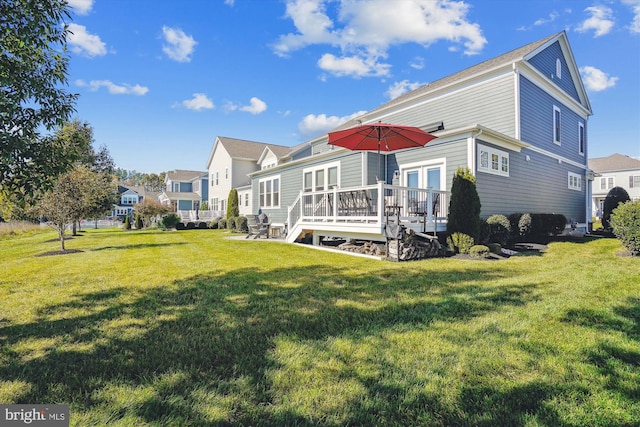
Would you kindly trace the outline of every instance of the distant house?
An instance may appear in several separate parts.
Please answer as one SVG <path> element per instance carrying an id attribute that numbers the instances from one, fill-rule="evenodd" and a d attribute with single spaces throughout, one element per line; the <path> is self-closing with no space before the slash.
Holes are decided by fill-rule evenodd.
<path id="1" fill-rule="evenodd" d="M 271 144 L 224 137 L 217 137 L 214 143 L 207 162 L 210 186 L 209 191 L 209 209 L 220 212 L 222 216 L 226 215 L 227 199 L 231 189 L 236 189 L 238 193 L 240 214 L 245 215 L 258 212 L 253 203 L 250 174 L 259 170 L 272 168 L 278 165 L 282 156 L 286 155 L 291 149 L 287 147 Z"/>
<path id="2" fill-rule="evenodd" d="M 611 188 L 616 187 L 621 187 L 625 189 L 632 200 L 640 199 L 640 160 L 617 153 L 606 157 L 588 159 L 589 168 L 594 171 L 595 175 L 592 188 L 592 208 L 594 215 L 599 219 L 603 210 L 604 199 Z"/>
<path id="3" fill-rule="evenodd" d="M 173 212 L 197 210 L 203 202 L 208 201 L 208 176 L 206 172 L 199 171 L 179 170 L 174 170 L 166 173 L 165 182 L 165 188 L 157 199 L 164 205 L 169 207 Z"/>
<path id="4" fill-rule="evenodd" d="M 117 217 L 122 220 L 128 215 L 131 216 L 136 204 L 140 203 L 146 198 L 153 200 L 157 200 L 158 196 L 158 192 L 152 192 L 148 191 L 142 186 L 131 186 L 120 184 L 118 186 L 119 202 L 113 206 L 111 217 Z"/>

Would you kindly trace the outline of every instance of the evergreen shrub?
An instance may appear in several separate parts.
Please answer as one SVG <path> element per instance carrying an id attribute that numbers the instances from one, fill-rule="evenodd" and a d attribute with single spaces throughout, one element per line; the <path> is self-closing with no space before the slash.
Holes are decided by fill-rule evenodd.
<path id="1" fill-rule="evenodd" d="M 498 243 L 502 246 L 506 246 L 511 236 L 511 224 L 509 220 L 505 215 L 493 215 L 487 218 L 486 222 L 488 229 L 488 243 Z"/>
<path id="2" fill-rule="evenodd" d="M 464 254 L 468 254 L 472 246 L 474 246 L 475 242 L 473 237 L 463 233 L 457 232 L 450 235 L 447 239 L 447 245 L 450 252 Z"/>
<path id="3" fill-rule="evenodd" d="M 469 250 L 469 255 L 474 258 L 488 258 L 490 253 L 489 247 L 488 247 L 484 245 L 473 245 Z"/>
<path id="4" fill-rule="evenodd" d="M 625 189 L 621 187 L 613 187 L 607 194 L 604 201 L 603 208 L 602 225 L 605 230 L 609 231 L 611 230 L 610 219 L 612 212 L 617 208 L 619 204 L 629 201 L 630 197 Z"/>
<path id="5" fill-rule="evenodd" d="M 640 255 L 640 198 L 632 202 L 626 202 L 621 204 L 611 213 L 610 220 L 610 224 L 616 237 L 620 240 L 625 247 L 632 255 L 636 256 Z"/>
<path id="6" fill-rule="evenodd" d="M 247 217 L 243 216 L 239 216 L 235 218 L 235 227 L 236 231 L 243 233 L 248 233 L 248 222 Z"/>
<path id="7" fill-rule="evenodd" d="M 167 229 L 172 229 L 176 227 L 176 226 L 180 221 L 180 219 L 177 214 L 173 213 L 170 213 L 163 216 L 160 224 L 162 228 Z"/>
<path id="8" fill-rule="evenodd" d="M 453 178 L 450 200 L 447 227 L 447 231 L 450 235 L 456 233 L 462 233 L 470 236 L 475 239 L 479 237 L 481 221 L 480 216 L 481 205 L 476 186 L 475 178 L 468 168 L 458 168 Z"/>

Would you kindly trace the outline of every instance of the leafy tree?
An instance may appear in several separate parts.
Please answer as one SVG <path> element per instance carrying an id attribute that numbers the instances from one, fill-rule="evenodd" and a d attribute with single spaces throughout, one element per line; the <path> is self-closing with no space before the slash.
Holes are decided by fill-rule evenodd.
<path id="1" fill-rule="evenodd" d="M 78 196 L 82 193 L 83 177 L 82 171 L 75 170 L 63 174 L 59 177 L 52 189 L 46 192 L 38 204 L 36 210 L 42 216 L 46 223 L 56 230 L 60 239 L 61 251 L 65 251 L 65 231 L 68 224 L 72 223 L 75 219 L 80 217 L 83 209 L 82 197 Z"/>
<path id="2" fill-rule="evenodd" d="M 603 208 L 602 225 L 605 230 L 611 230 L 610 219 L 612 213 L 618 206 L 620 204 L 630 200 L 630 198 L 627 192 L 624 188 L 620 187 L 614 187 L 609 190 L 606 197 L 604 201 Z"/>
<path id="3" fill-rule="evenodd" d="M 238 194 L 236 189 L 231 189 L 229 193 L 228 198 L 226 217 L 226 224 L 230 224 L 232 220 L 235 225 L 235 219 L 239 214 L 239 203 Z"/>
<path id="4" fill-rule="evenodd" d="M 480 229 L 480 217 L 481 205 L 475 182 L 475 178 L 468 168 L 458 168 L 453 178 L 448 218 L 447 227 L 448 234 L 452 234 L 456 232 L 465 234 L 477 239 Z"/>
<path id="5" fill-rule="evenodd" d="M 610 219 L 610 224 L 616 236 L 632 255 L 636 256 L 640 255 L 640 198 L 632 202 L 630 201 L 619 204 L 616 209 L 612 212 Z"/>
<path id="6" fill-rule="evenodd" d="M 56 138 L 40 135 L 41 130 L 51 131 L 63 124 L 73 112 L 77 95 L 68 93 L 66 88 L 68 60 L 66 49 L 68 29 L 65 21 L 70 18 L 67 2 L 63 0 L 1 0 L 0 5 L 0 130 L 0 190 L 6 194 L 19 195 L 13 202 L 18 202 L 42 188 L 51 188 L 53 184 L 51 178 L 65 172 L 71 163 L 64 154 L 65 149 Z"/>
<path id="7" fill-rule="evenodd" d="M 169 208 L 152 199 L 146 198 L 143 201 L 135 205 L 135 211 L 137 215 L 140 215 L 143 221 L 143 226 L 149 226 L 151 222 L 151 218 L 169 213 Z"/>

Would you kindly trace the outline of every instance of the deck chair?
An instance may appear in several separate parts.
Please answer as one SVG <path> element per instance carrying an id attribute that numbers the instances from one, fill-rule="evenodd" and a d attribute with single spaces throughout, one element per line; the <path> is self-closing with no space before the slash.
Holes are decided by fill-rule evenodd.
<path id="1" fill-rule="evenodd" d="M 264 237 L 269 238 L 270 226 L 267 215 L 263 214 L 258 215 L 247 215 L 247 221 L 248 233 L 245 238 L 246 239 L 252 236 L 255 239 L 261 236 L 266 236 Z"/>

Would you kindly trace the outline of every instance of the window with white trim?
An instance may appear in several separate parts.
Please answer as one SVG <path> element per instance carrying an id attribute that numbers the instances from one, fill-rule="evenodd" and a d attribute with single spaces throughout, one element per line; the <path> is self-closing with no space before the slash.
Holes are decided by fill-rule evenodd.
<path id="1" fill-rule="evenodd" d="M 211 199 L 211 206 L 212 210 L 217 211 L 219 210 L 219 200 L 218 198 L 215 198 Z"/>
<path id="2" fill-rule="evenodd" d="M 583 156 L 585 155 L 585 149 L 586 145 L 585 136 L 585 130 L 584 123 L 580 122 L 578 124 L 578 142 L 579 154 Z"/>
<path id="3" fill-rule="evenodd" d="M 629 188 L 636 188 L 640 187 L 640 175 L 633 175 L 629 176 Z"/>
<path id="4" fill-rule="evenodd" d="M 614 177 L 601 177 L 600 180 L 600 189 L 603 190 L 608 190 L 614 187 L 615 181 Z"/>
<path id="5" fill-rule="evenodd" d="M 581 191 L 582 189 L 582 178 L 579 174 L 571 173 L 573 172 L 568 172 L 568 188 L 572 190 Z"/>
<path id="6" fill-rule="evenodd" d="M 280 176 L 275 176 L 273 177 L 265 178 L 259 181 L 259 201 L 260 207 L 265 208 L 275 208 L 279 207 L 280 201 Z"/>
<path id="7" fill-rule="evenodd" d="M 249 194 L 247 193 L 245 193 L 245 207 L 248 207 L 249 205 Z"/>
<path id="8" fill-rule="evenodd" d="M 558 106 L 553 106 L 553 143 L 560 145 L 561 143 L 561 112 Z"/>
<path id="9" fill-rule="evenodd" d="M 493 148 L 478 144 L 478 166 L 477 164 L 478 171 L 509 177 L 509 171 L 510 167 L 509 162 L 509 155 L 507 152 Z"/>
<path id="10" fill-rule="evenodd" d="M 303 191 L 306 192 L 330 190 L 339 186 L 339 162 L 332 163 L 302 170 L 303 171 Z"/>

